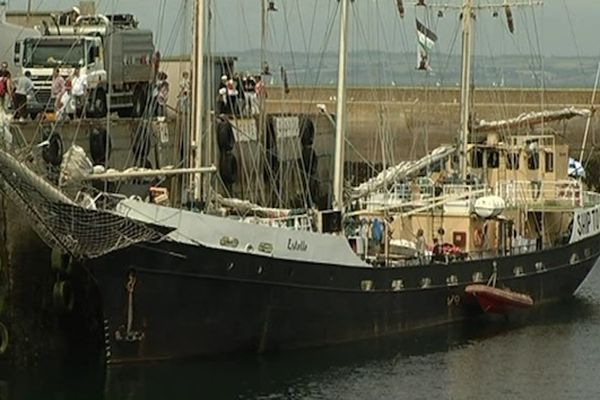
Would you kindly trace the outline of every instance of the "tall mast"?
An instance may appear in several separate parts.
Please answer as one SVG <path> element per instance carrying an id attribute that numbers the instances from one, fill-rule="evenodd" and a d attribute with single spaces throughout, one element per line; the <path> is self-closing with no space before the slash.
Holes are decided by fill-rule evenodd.
<path id="1" fill-rule="evenodd" d="M 472 18 L 473 0 L 464 0 L 462 8 L 463 35 L 462 42 L 461 94 L 460 113 L 460 134 L 459 138 L 460 146 L 460 170 L 462 179 L 466 181 L 467 173 L 467 152 L 470 130 L 471 100 L 470 81 L 471 83 L 472 41 Z"/>
<path id="2" fill-rule="evenodd" d="M 350 0 L 340 0 L 341 11 L 340 22 L 340 40 L 338 64 L 337 104 L 336 117 L 335 149 L 333 187 L 333 210 L 343 211 L 344 166 L 344 158 L 345 134 L 347 125 L 346 114 L 346 72 L 347 50 L 348 22 L 348 9 Z"/>
<path id="3" fill-rule="evenodd" d="M 262 75 L 264 64 L 266 60 L 266 52 L 267 36 L 268 32 L 267 27 L 268 26 L 266 0 L 260 0 L 261 6 L 261 48 L 259 72 L 260 70 Z"/>
<path id="4" fill-rule="evenodd" d="M 192 148 L 194 153 L 193 161 L 193 167 L 197 168 L 202 167 L 203 161 L 203 149 L 202 142 L 204 107 L 204 64 L 203 60 L 204 50 L 205 0 L 194 0 L 193 27 L 192 64 L 192 100 L 191 104 L 192 116 L 190 135 L 193 144 Z M 194 177 L 194 200 L 201 200 L 202 192 L 202 175 L 197 173 Z"/>

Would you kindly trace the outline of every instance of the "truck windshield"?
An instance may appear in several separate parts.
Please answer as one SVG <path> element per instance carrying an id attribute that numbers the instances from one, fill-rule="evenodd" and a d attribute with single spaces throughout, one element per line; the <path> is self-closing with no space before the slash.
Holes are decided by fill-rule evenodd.
<path id="1" fill-rule="evenodd" d="M 55 41 L 31 40 L 25 41 L 23 63 L 24 67 L 30 68 L 35 67 L 77 66 L 83 65 L 85 59 L 85 55 L 83 41 L 69 42 L 62 41 L 60 42 Z"/>

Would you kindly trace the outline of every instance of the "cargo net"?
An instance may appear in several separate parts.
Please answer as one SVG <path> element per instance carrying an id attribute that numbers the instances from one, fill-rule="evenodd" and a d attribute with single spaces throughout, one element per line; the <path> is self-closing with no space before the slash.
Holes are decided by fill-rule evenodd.
<path id="1" fill-rule="evenodd" d="M 166 232 L 155 226 L 136 221 L 105 211 L 85 208 L 72 202 L 68 197 L 30 169 L 26 164 L 17 160 L 4 149 L 0 149 L 0 191 L 16 205 L 27 216 L 35 231 L 49 246 L 59 248 L 65 253 L 84 258 L 93 258 L 142 242 L 160 241 Z"/>

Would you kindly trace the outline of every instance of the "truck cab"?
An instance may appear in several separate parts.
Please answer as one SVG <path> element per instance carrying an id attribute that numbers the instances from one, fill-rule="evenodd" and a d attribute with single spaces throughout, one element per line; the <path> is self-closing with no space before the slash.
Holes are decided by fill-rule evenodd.
<path id="1" fill-rule="evenodd" d="M 91 16 L 80 16 L 66 25 L 59 25 L 63 20 L 56 18 L 52 27 L 46 24 L 41 29 L 43 36 L 27 38 L 15 44 L 15 62 L 21 67 L 23 74 L 27 69 L 31 72 L 37 98 L 28 103 L 32 114 L 53 109 L 54 102 L 51 98 L 52 76 L 54 69 L 58 68 L 62 76 L 67 80 L 78 67 L 81 76 L 85 77 L 87 84 L 87 115 L 102 117 L 111 111 L 116 111 L 121 116 L 141 116 L 146 108 L 148 93 L 154 78 L 154 68 L 151 61 L 154 55 L 154 49 L 151 32 L 138 29 L 136 20 L 131 15 L 116 15 L 110 16 L 95 15 Z"/>

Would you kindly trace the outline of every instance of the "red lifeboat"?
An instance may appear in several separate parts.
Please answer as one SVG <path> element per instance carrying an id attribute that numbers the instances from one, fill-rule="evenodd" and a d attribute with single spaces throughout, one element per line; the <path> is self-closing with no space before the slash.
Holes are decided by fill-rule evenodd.
<path id="1" fill-rule="evenodd" d="M 474 284 L 466 287 L 465 292 L 474 296 L 482 309 L 485 312 L 500 314 L 506 314 L 516 309 L 528 308 L 533 306 L 534 302 L 531 296 L 506 289 L 502 289 L 482 284 Z"/>

